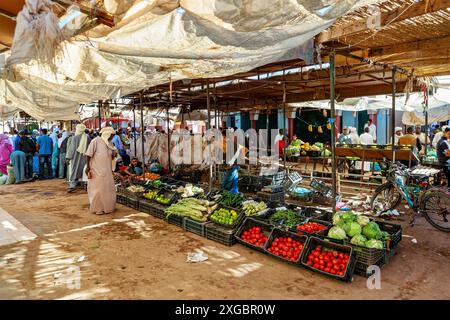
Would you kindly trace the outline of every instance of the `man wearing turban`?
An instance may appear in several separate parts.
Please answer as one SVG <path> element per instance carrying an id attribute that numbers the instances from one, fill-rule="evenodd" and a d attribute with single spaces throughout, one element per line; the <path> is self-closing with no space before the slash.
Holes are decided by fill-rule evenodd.
<path id="1" fill-rule="evenodd" d="M 86 157 L 85 153 L 89 144 L 90 140 L 88 136 L 85 132 L 86 126 L 83 124 L 78 124 L 76 127 L 75 134 L 68 138 L 66 153 L 65 157 L 69 161 L 68 178 L 69 182 L 69 186 L 68 193 L 74 192 L 77 185 L 81 183 L 83 176 L 83 171 L 85 167 L 86 163 Z"/>

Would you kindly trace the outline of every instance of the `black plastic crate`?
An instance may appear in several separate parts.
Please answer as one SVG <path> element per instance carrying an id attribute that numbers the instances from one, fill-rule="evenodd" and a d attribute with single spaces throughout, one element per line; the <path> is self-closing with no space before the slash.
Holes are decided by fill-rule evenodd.
<path id="1" fill-rule="evenodd" d="M 183 230 L 188 231 L 201 236 L 204 237 L 206 236 L 206 226 L 210 223 L 208 222 L 203 222 L 195 221 L 191 219 L 187 218 L 186 217 L 183 221 Z"/>
<path id="2" fill-rule="evenodd" d="M 346 244 L 352 247 L 356 257 L 356 264 L 355 269 L 359 271 L 358 274 L 365 273 L 368 267 L 372 265 L 379 265 L 384 264 L 385 258 L 385 253 L 386 255 L 385 249 L 381 249 L 369 248 L 348 243 Z"/>
<path id="3" fill-rule="evenodd" d="M 335 242 L 325 241 L 316 237 L 310 237 L 307 243 L 306 248 L 304 248 L 301 260 L 302 265 L 311 270 L 325 275 L 330 277 L 348 282 L 353 282 L 353 276 L 356 264 L 356 257 L 351 246 L 334 243 Z M 315 249 L 317 245 L 321 245 L 323 249 L 324 248 L 331 250 L 335 250 L 349 255 L 349 258 L 346 269 L 343 276 L 336 275 L 322 271 L 323 270 L 313 268 L 307 264 L 309 254 Z"/>
<path id="4" fill-rule="evenodd" d="M 151 214 L 152 211 L 155 204 L 153 201 L 153 200 L 142 198 L 139 202 L 139 211 L 143 212 L 144 213 Z"/>
<path id="5" fill-rule="evenodd" d="M 168 217 L 166 217 L 167 222 L 170 224 L 172 224 L 178 226 L 182 228 L 183 226 L 183 221 L 184 217 L 180 216 L 178 216 L 173 214 Z"/>
<path id="6" fill-rule="evenodd" d="M 137 210 L 139 210 L 139 199 L 137 198 L 133 198 L 127 197 L 127 206 L 132 209 Z"/>
<path id="7" fill-rule="evenodd" d="M 125 193 L 123 193 L 127 198 L 136 200 L 140 198 L 144 192 L 132 192 L 125 188 L 123 192 Z"/>
<path id="8" fill-rule="evenodd" d="M 354 274 L 356 274 L 364 277 L 368 277 L 372 274 L 368 274 L 367 271 L 368 267 L 372 265 L 375 265 L 381 268 L 386 262 L 385 257 L 386 256 L 384 256 L 379 259 L 379 260 L 374 263 L 373 263 L 370 265 L 365 265 L 357 262 L 355 266 Z"/>
<path id="9" fill-rule="evenodd" d="M 116 193 L 118 194 L 125 195 L 126 193 L 126 187 L 122 185 L 117 185 L 116 189 Z"/>
<path id="10" fill-rule="evenodd" d="M 387 232 L 390 236 L 390 240 L 386 241 L 386 250 L 388 254 L 392 251 L 395 252 L 395 251 L 398 247 L 399 244 L 402 239 L 402 229 L 401 225 L 386 222 L 375 220 L 376 222 L 379 226 L 381 230 Z"/>
<path id="11" fill-rule="evenodd" d="M 246 231 L 247 231 L 251 228 L 256 227 L 260 227 L 262 231 L 263 234 L 269 238 L 274 226 L 261 220 L 259 220 L 249 217 L 247 217 L 237 231 L 235 235 L 237 242 L 241 243 L 242 245 L 247 246 L 258 251 L 265 252 L 264 250 L 264 246 L 257 246 L 247 242 L 241 238 L 242 234 Z"/>
<path id="12" fill-rule="evenodd" d="M 239 226 L 242 222 L 245 216 L 245 214 L 242 210 L 238 210 L 233 208 L 228 207 L 219 205 L 216 210 L 215 210 L 208 216 L 208 220 L 215 224 L 224 228 L 231 229 L 235 229 L 239 227 Z M 214 212 L 222 208 L 223 208 L 231 211 L 232 210 L 236 211 L 237 215 L 238 213 L 238 218 L 236 219 L 232 225 L 229 225 L 223 224 L 211 218 L 212 214 L 214 214 Z"/>
<path id="13" fill-rule="evenodd" d="M 170 199 L 169 203 L 165 204 L 162 204 L 157 201 L 155 197 L 155 202 L 165 206 L 169 206 L 177 201 L 178 201 L 178 194 L 176 191 L 164 189 L 161 189 L 158 193 L 158 195 L 156 196 L 164 195 L 165 198 Z"/>
<path id="14" fill-rule="evenodd" d="M 308 232 L 296 229 L 298 227 L 296 226 L 291 228 L 288 230 L 294 233 L 300 233 L 304 235 L 310 236 L 314 236 L 319 235 L 326 236 L 328 232 L 329 229 L 333 226 L 330 222 L 312 218 L 308 218 L 301 224 L 299 226 L 305 223 L 310 222 L 314 222 L 325 226 L 328 228 L 321 231 L 314 233 L 308 233 Z"/>
<path id="15" fill-rule="evenodd" d="M 118 194 L 120 193 L 116 194 L 116 202 L 123 205 L 127 205 L 127 198 L 122 194 Z"/>
<path id="16" fill-rule="evenodd" d="M 323 221 L 331 221 L 329 219 L 332 214 L 332 212 L 314 207 L 301 207 L 300 215 L 306 218 L 311 218 Z"/>
<path id="17" fill-rule="evenodd" d="M 272 203 L 284 203 L 285 199 L 285 195 L 284 191 L 282 192 L 273 193 L 265 192 L 257 192 L 256 196 L 259 201 L 263 201 L 267 203 L 269 202 Z"/>
<path id="18" fill-rule="evenodd" d="M 265 252 L 270 255 L 283 261 L 297 266 L 301 265 L 301 259 L 303 252 L 306 248 L 308 237 L 304 235 L 300 235 L 278 228 L 274 228 L 271 233 L 267 242 L 264 248 L 264 252 Z M 277 238 L 279 238 L 280 237 L 291 237 L 293 240 L 301 242 L 303 244 L 303 248 L 301 252 L 300 253 L 299 258 L 295 261 L 291 261 L 283 258 L 274 254 L 267 250 L 271 247 L 273 241 Z"/>
<path id="19" fill-rule="evenodd" d="M 218 226 L 213 223 L 210 223 L 206 225 L 206 238 L 217 242 L 227 246 L 231 246 L 235 244 L 236 242 L 235 236 L 236 230 L 237 229 L 229 229 Z"/>
<path id="20" fill-rule="evenodd" d="M 149 213 L 153 216 L 160 219 L 165 220 L 166 220 L 166 216 L 165 209 L 168 207 L 157 204 L 155 203 L 152 207 L 152 211 Z"/>

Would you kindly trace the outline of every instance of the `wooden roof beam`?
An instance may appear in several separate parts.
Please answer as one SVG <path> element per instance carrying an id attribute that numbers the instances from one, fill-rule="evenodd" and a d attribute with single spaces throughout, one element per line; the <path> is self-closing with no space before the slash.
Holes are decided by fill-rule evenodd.
<path id="1" fill-rule="evenodd" d="M 433 13 L 438 11 L 445 10 L 450 6 L 450 0 L 429 0 L 412 3 L 412 6 L 409 2 L 395 10 L 381 13 L 381 19 L 380 28 L 392 23 L 395 23 L 426 14 Z M 369 30 L 366 19 L 359 19 L 343 25 L 332 26 L 318 35 L 318 40 L 319 43 L 330 41 L 349 36 Z"/>
<path id="2" fill-rule="evenodd" d="M 397 44 L 396 45 L 386 46 L 375 48 L 369 50 L 369 57 L 373 57 L 382 56 L 400 53 L 416 51 L 424 51 L 440 49 L 446 48 L 450 48 L 450 36 L 445 37 L 436 38 L 417 41 Z"/>

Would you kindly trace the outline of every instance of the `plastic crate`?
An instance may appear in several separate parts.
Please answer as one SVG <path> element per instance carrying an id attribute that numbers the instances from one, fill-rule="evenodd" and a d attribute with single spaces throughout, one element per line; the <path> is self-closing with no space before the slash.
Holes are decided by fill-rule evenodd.
<path id="1" fill-rule="evenodd" d="M 158 193 L 158 195 L 156 196 L 164 195 L 164 197 L 170 199 L 169 203 L 166 204 L 162 204 L 157 201 L 155 197 L 155 202 L 165 206 L 169 206 L 177 201 L 178 201 L 178 193 L 174 191 L 165 189 L 161 189 Z"/>
<path id="2" fill-rule="evenodd" d="M 182 228 L 183 226 L 183 221 L 184 217 L 171 214 L 168 218 L 166 216 L 166 219 L 169 224 L 172 224 L 178 226 Z"/>
<path id="3" fill-rule="evenodd" d="M 116 188 L 116 194 L 118 194 L 125 195 L 126 193 L 126 187 L 122 185 L 117 185 Z"/>
<path id="4" fill-rule="evenodd" d="M 316 179 L 312 179 L 310 183 L 310 185 L 313 189 L 317 190 L 320 194 L 327 197 L 331 197 L 332 195 L 332 190 L 330 186 L 328 186 L 322 181 Z"/>
<path id="5" fill-rule="evenodd" d="M 273 193 L 261 192 L 257 192 L 256 196 L 259 201 L 263 201 L 267 203 L 284 203 L 285 199 L 285 195 L 284 191 L 282 192 Z"/>
<path id="6" fill-rule="evenodd" d="M 288 230 L 294 233 L 300 233 L 307 236 L 323 235 L 323 236 L 327 235 L 328 231 L 332 226 L 332 223 L 325 221 L 312 218 L 308 218 L 310 219 L 306 219 L 302 224 L 309 222 L 315 222 L 322 225 L 326 226 L 328 228 L 321 231 L 314 233 L 310 233 L 300 230 L 296 229 L 297 226 L 291 228 Z"/>
<path id="7" fill-rule="evenodd" d="M 270 224 L 250 217 L 247 217 L 237 231 L 235 235 L 237 242 L 238 242 L 245 246 L 249 247 L 258 251 L 265 252 L 264 250 L 264 246 L 257 246 L 245 241 L 241 237 L 244 232 L 249 230 L 251 228 L 256 227 L 260 227 L 262 231 L 263 234 L 269 238 L 272 231 L 274 227 Z"/>
<path id="8" fill-rule="evenodd" d="M 332 212 L 314 207 L 308 207 L 301 207 L 300 215 L 306 218 L 310 218 L 319 220 L 324 221 L 329 221 L 329 218 L 331 214 L 332 216 Z"/>
<path id="9" fill-rule="evenodd" d="M 155 204 L 152 200 L 144 198 L 139 201 L 139 211 L 140 211 L 144 213 L 151 214 L 152 211 Z"/>
<path id="10" fill-rule="evenodd" d="M 139 210 L 139 199 L 137 198 L 133 198 L 127 197 L 127 206 L 132 209 L 137 210 Z"/>
<path id="11" fill-rule="evenodd" d="M 210 223 L 208 222 L 199 222 L 188 218 L 184 218 L 183 223 L 183 230 L 188 231 L 206 238 L 206 226 Z"/>
<path id="12" fill-rule="evenodd" d="M 315 272 L 323 274 L 330 277 L 348 282 L 353 282 L 353 276 L 356 264 L 356 257 L 352 247 L 347 245 L 338 244 L 333 242 L 325 241 L 319 238 L 315 237 L 310 237 L 307 243 L 306 248 L 304 248 L 301 260 L 302 265 L 311 270 Z M 313 268 L 307 264 L 309 254 L 315 249 L 317 245 L 321 245 L 323 249 L 324 248 L 331 250 L 335 250 L 349 255 L 349 258 L 346 269 L 343 276 L 336 275 L 322 271 L 323 270 Z"/>
<path id="13" fill-rule="evenodd" d="M 118 194 L 120 193 L 116 194 L 116 202 L 123 205 L 127 205 L 127 198 L 122 194 Z"/>
<path id="14" fill-rule="evenodd" d="M 236 242 L 235 236 L 236 230 L 237 229 L 229 229 L 218 226 L 212 223 L 208 223 L 206 226 L 206 238 L 217 242 L 227 246 L 231 246 L 235 244 Z"/>
<path id="15" fill-rule="evenodd" d="M 267 242 L 264 248 L 264 251 L 268 254 L 283 261 L 297 266 L 301 265 L 301 259 L 303 252 L 305 249 L 307 243 L 308 237 L 304 235 L 300 235 L 278 228 L 274 228 L 271 233 Z M 300 241 L 303 245 L 304 246 L 302 250 L 302 252 L 300 252 L 299 258 L 295 261 L 291 261 L 283 258 L 274 254 L 267 250 L 271 247 L 273 241 L 277 238 L 279 238 L 280 237 L 290 237 L 294 240 L 296 241 Z"/>
<path id="16" fill-rule="evenodd" d="M 123 193 L 127 198 L 134 199 L 136 200 L 140 198 L 144 192 L 132 192 L 127 189 L 124 189 Z"/>
<path id="17" fill-rule="evenodd" d="M 154 203 L 152 207 L 152 211 L 149 213 L 153 216 L 160 219 L 165 220 L 166 220 L 166 214 L 165 212 L 166 206 L 163 206 L 159 204 Z"/>
<path id="18" fill-rule="evenodd" d="M 357 274 L 365 275 L 368 267 L 372 265 L 377 265 L 381 266 L 385 260 L 385 249 L 378 249 L 370 248 L 359 246 L 353 244 L 347 243 L 347 245 L 350 245 L 355 253 L 356 257 L 356 261 L 355 270 L 358 270 Z"/>
<path id="19" fill-rule="evenodd" d="M 381 268 L 386 262 L 385 257 L 386 256 L 383 256 L 377 261 L 376 262 L 369 265 L 365 265 L 357 262 L 355 266 L 354 274 L 356 274 L 364 277 L 368 277 L 372 274 L 368 274 L 367 271 L 368 267 L 372 265 L 375 265 Z"/>
<path id="20" fill-rule="evenodd" d="M 241 210 L 237 210 L 233 208 L 228 207 L 219 205 L 217 209 L 212 212 L 212 214 L 208 216 L 209 221 L 210 221 L 215 224 L 224 228 L 231 229 L 235 229 L 239 227 L 245 217 L 245 213 Z M 219 210 L 219 209 L 223 208 L 232 211 L 230 210 L 234 210 L 237 212 L 238 216 L 238 217 L 234 222 L 232 225 L 229 225 L 223 224 L 211 218 L 215 211 Z"/>
<path id="21" fill-rule="evenodd" d="M 398 247 L 399 244 L 402 239 L 402 229 L 401 225 L 386 222 L 375 220 L 376 222 L 379 226 L 381 230 L 387 232 L 390 236 L 391 240 L 386 242 L 386 251 L 395 251 Z"/>

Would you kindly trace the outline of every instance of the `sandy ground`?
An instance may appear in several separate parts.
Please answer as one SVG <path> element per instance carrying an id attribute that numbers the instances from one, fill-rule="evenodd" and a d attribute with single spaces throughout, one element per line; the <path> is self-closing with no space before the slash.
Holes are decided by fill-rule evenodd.
<path id="1" fill-rule="evenodd" d="M 87 195 L 82 191 L 68 195 L 64 181 L 57 180 L 0 187 L 0 205 L 33 232 L 38 235 L 37 239 L 0 247 L 0 299 L 345 299 L 450 299 L 450 277 L 448 271 L 450 253 L 449 246 L 450 235 L 436 231 L 421 217 L 414 228 L 409 228 L 404 221 L 404 235 L 415 237 L 417 243 L 413 244 L 410 237 L 404 237 L 397 254 L 381 271 L 381 289 L 368 290 L 365 277 L 355 276 L 353 283 L 343 283 L 312 272 L 286 264 L 237 244 L 229 248 L 188 232 L 150 216 L 119 205 L 115 213 L 107 216 L 97 216 L 89 213 Z M 197 264 L 186 263 L 187 253 L 201 248 L 209 257 L 209 261 Z"/>

